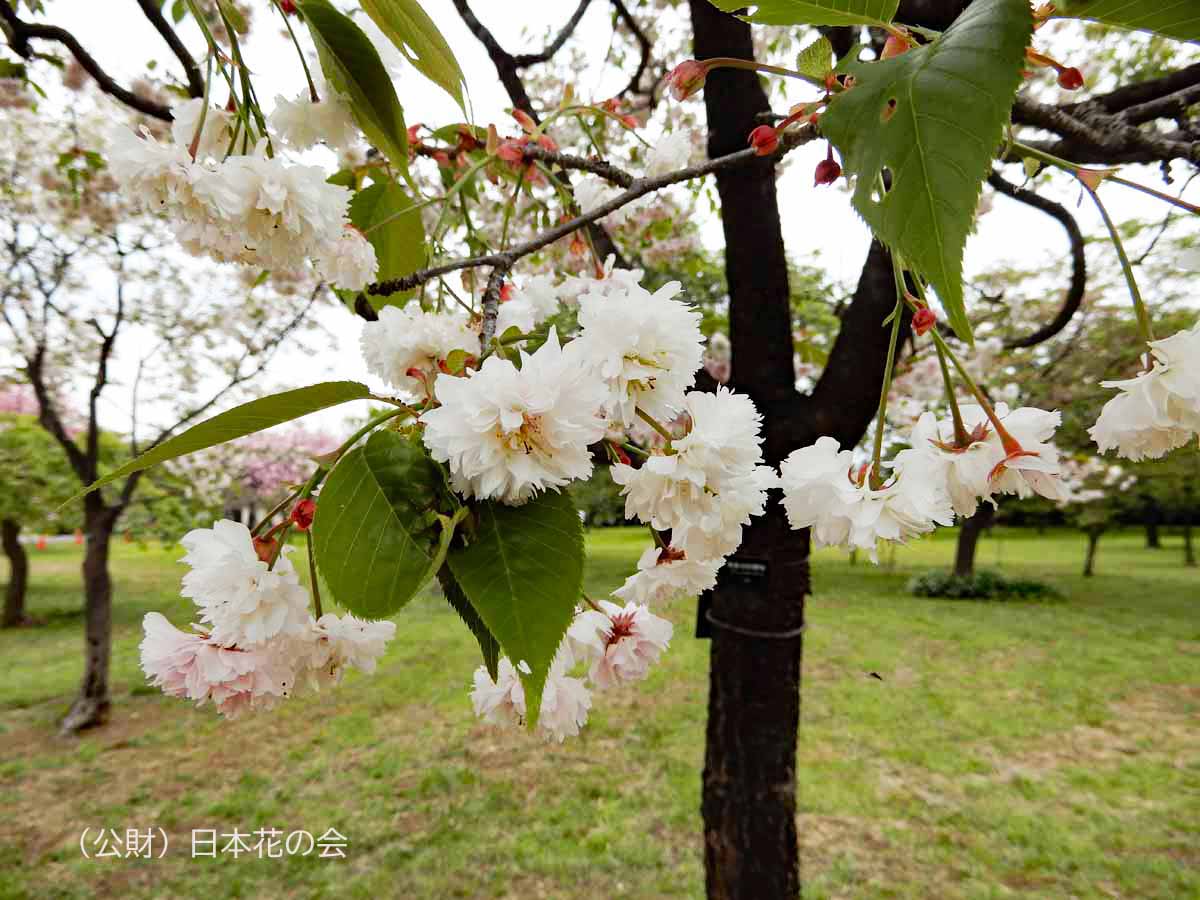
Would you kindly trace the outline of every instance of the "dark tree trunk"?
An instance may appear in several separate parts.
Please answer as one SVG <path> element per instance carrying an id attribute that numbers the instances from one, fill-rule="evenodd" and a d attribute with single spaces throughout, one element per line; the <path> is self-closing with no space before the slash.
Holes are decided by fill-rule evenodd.
<path id="1" fill-rule="evenodd" d="M 1094 575 L 1094 565 L 1097 548 L 1102 532 L 1098 530 L 1093 529 L 1087 531 L 1087 539 L 1088 541 L 1084 566 L 1082 574 L 1086 577 L 1090 577 Z"/>
<path id="2" fill-rule="evenodd" d="M 1189 513 L 1185 519 L 1183 527 L 1184 549 L 1184 565 L 1191 567 L 1196 567 L 1197 561 L 1193 544 L 1192 525 Z"/>
<path id="3" fill-rule="evenodd" d="M 707 889 L 709 898 L 768 900 L 797 897 L 800 887 L 796 822 L 795 763 L 800 707 L 799 685 L 805 596 L 809 585 L 806 535 L 791 531 L 778 501 L 772 497 L 767 513 L 747 527 L 741 547 L 727 564 L 711 603 L 710 691 L 702 807 L 704 821 Z M 716 173 L 726 242 L 726 274 L 731 302 L 732 384 L 754 400 L 764 419 L 766 462 L 777 465 L 788 449 L 786 422 L 795 402 L 787 267 L 778 212 L 773 162 L 766 160 Z M 770 107 L 755 74 L 721 68 L 709 75 L 704 93 L 709 127 L 708 152 L 713 157 L 744 148 L 757 115 Z M 691 0 L 696 59 L 724 56 L 753 58 L 749 26 L 718 11 L 705 0 Z M 732 574 L 739 569 L 750 574 L 742 579 Z"/>
<path id="4" fill-rule="evenodd" d="M 1159 529 L 1159 522 L 1155 519 L 1145 521 L 1145 545 L 1147 549 L 1161 549 L 1161 545 Z"/>
<path id="5" fill-rule="evenodd" d="M 1145 496 L 1143 504 L 1143 522 L 1145 527 L 1146 549 L 1161 549 L 1160 534 L 1160 526 L 1162 519 L 1162 509 L 1156 499 L 1151 496 Z"/>
<path id="6" fill-rule="evenodd" d="M 109 569 L 109 555 L 111 540 L 121 509 L 103 506 L 97 495 L 93 494 L 85 498 L 85 531 L 87 540 L 82 570 L 85 599 L 85 669 L 78 696 L 61 724 L 61 731 L 66 734 L 102 724 L 106 720 L 110 705 L 109 686 L 108 682 L 111 646 L 112 585 Z"/>
<path id="7" fill-rule="evenodd" d="M 6 588 L 3 618 L 0 627 L 11 628 L 23 624 L 25 620 L 25 606 L 28 577 L 28 557 L 19 539 L 21 524 L 13 520 L 5 519 L 0 522 L 0 540 L 9 563 L 9 580 Z"/>
<path id="8" fill-rule="evenodd" d="M 958 535 L 954 571 L 955 575 L 966 577 L 973 575 L 975 570 L 975 560 L 978 541 L 984 531 L 993 525 L 996 510 L 988 503 L 981 503 L 975 514 L 962 521 Z"/>

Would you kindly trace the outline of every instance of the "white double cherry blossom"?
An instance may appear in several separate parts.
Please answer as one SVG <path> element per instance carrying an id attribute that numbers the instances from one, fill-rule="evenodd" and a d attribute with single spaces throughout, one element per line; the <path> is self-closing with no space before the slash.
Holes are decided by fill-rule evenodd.
<path id="1" fill-rule="evenodd" d="M 265 709 L 305 688 L 317 688 L 339 682 L 348 667 L 371 673 L 396 629 L 394 623 L 327 614 L 316 620 L 308 612 L 309 596 L 283 552 L 272 567 L 259 557 L 249 530 L 242 524 L 223 519 L 209 529 L 192 530 L 181 541 L 187 553 L 182 560 L 192 568 L 183 578 L 183 595 L 195 601 L 200 622 L 188 633 L 177 628 L 158 612 L 146 614 L 140 660 L 146 676 L 169 695 L 195 700 L 198 706 L 211 701 L 220 713 L 230 718 L 249 710 Z"/>
<path id="2" fill-rule="evenodd" d="M 270 155 L 265 137 L 252 148 L 243 148 L 235 136 L 232 114 L 191 99 L 176 108 L 170 143 L 161 145 L 144 127 L 138 135 L 122 125 L 114 128 L 110 138 L 110 168 L 128 196 L 148 209 L 164 211 L 180 243 L 191 253 L 283 271 L 296 271 L 311 260 L 320 276 L 347 290 L 360 290 L 374 279 L 378 267 L 373 245 L 348 223 L 349 189 L 329 183 L 324 168 L 287 161 L 282 155 Z M 270 118 L 282 140 L 297 149 L 311 145 L 315 132 L 349 142 L 353 133 L 345 118 L 344 103 L 333 93 L 324 103 L 285 103 Z"/>

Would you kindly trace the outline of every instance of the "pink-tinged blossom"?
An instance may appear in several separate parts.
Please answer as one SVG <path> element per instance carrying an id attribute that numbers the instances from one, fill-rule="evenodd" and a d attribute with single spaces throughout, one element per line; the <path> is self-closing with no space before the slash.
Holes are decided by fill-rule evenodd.
<path id="1" fill-rule="evenodd" d="M 584 662 L 590 663 L 588 677 L 599 688 L 604 689 L 620 683 L 644 679 L 650 668 L 668 647 L 673 633 L 673 626 L 669 621 L 653 614 L 643 605 L 628 603 L 623 607 L 607 601 L 600 601 L 598 609 L 589 609 L 578 614 L 568 631 L 568 637 L 574 650 Z"/>
<path id="2" fill-rule="evenodd" d="M 644 605 L 659 602 L 665 602 L 682 595 L 694 596 L 715 586 L 717 572 L 721 566 L 722 559 L 699 560 L 688 557 L 685 552 L 675 547 L 663 548 L 653 545 L 642 554 L 638 562 L 638 571 L 633 575 L 629 576 L 621 587 L 613 591 L 613 595 L 624 601 Z"/>
<path id="3" fill-rule="evenodd" d="M 248 710 L 269 709 L 293 691 L 292 668 L 269 648 L 248 649 L 221 645 L 206 634 L 182 632 L 159 613 L 152 612 L 143 617 L 144 637 L 140 646 L 142 668 L 148 678 L 168 695 L 195 700 L 198 706 L 211 701 L 222 715 L 233 718 Z"/>
<path id="4" fill-rule="evenodd" d="M 506 656 L 499 660 L 497 668 L 497 679 L 493 681 L 485 666 L 479 666 L 474 673 L 474 686 L 470 694 L 476 716 L 489 724 L 500 725 L 520 725 L 525 719 L 525 697 L 518 671 Z"/>
<path id="5" fill-rule="evenodd" d="M 310 620 L 308 630 L 294 648 L 295 652 L 303 656 L 303 672 L 316 687 L 339 684 L 348 668 L 355 668 L 370 675 L 376 671 L 378 658 L 386 651 L 386 645 L 395 637 L 396 625 L 390 621 L 367 621 L 348 614 L 342 617 L 327 613 L 315 621 Z"/>

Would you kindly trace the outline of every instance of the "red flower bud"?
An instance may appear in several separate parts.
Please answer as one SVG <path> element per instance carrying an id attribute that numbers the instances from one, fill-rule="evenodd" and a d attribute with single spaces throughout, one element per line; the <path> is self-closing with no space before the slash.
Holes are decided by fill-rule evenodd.
<path id="1" fill-rule="evenodd" d="M 666 82 L 675 100 L 683 100 L 701 90 L 704 86 L 709 67 L 705 64 L 693 59 L 684 61 L 676 66 L 667 76 Z"/>
<path id="2" fill-rule="evenodd" d="M 519 109 L 513 109 L 511 115 L 528 134 L 536 130 L 536 125 L 531 116 L 524 111 Z"/>
<path id="3" fill-rule="evenodd" d="M 521 162 L 524 157 L 524 150 L 526 143 L 525 138 L 512 138 L 504 140 L 500 143 L 496 151 L 497 157 L 507 163 L 515 165 Z"/>
<path id="4" fill-rule="evenodd" d="M 1080 70 L 1074 67 L 1064 67 L 1059 70 L 1058 79 L 1059 86 L 1066 90 L 1074 91 L 1078 90 L 1084 86 L 1084 78 Z"/>
<path id="5" fill-rule="evenodd" d="M 779 133 L 774 127 L 767 125 L 761 125 L 753 129 L 748 138 L 749 145 L 754 148 L 756 156 L 769 156 L 777 150 L 779 145 Z"/>
<path id="6" fill-rule="evenodd" d="M 513 296 L 514 288 L 512 282 L 506 282 L 502 284 L 499 293 L 499 300 L 502 302 L 510 301 Z"/>
<path id="7" fill-rule="evenodd" d="M 935 313 L 927 307 L 923 307 L 914 313 L 912 320 L 912 326 L 917 335 L 924 335 L 936 324 L 937 318 Z"/>
<path id="8" fill-rule="evenodd" d="M 259 536 L 253 539 L 253 545 L 257 556 L 261 561 L 269 563 L 276 553 L 278 549 L 278 543 L 274 538 Z"/>
<path id="9" fill-rule="evenodd" d="M 297 10 L 294 0 L 280 0 L 279 6 L 283 13 L 290 15 L 296 14 Z"/>
<path id="10" fill-rule="evenodd" d="M 815 170 L 814 177 L 814 186 L 833 184 L 839 178 L 842 173 L 842 169 L 838 163 L 833 157 L 832 146 L 830 146 L 826 159 L 819 162 Z"/>
<path id="11" fill-rule="evenodd" d="M 614 443 L 609 443 L 620 463 L 628 466 L 632 464 L 629 456 L 622 447 Z"/>
<path id="12" fill-rule="evenodd" d="M 311 498 L 305 498 L 296 504 L 291 513 L 291 519 L 300 531 L 306 531 L 311 527 L 315 513 L 316 502 Z"/>
<path id="13" fill-rule="evenodd" d="M 410 145 L 419 146 L 421 143 L 419 136 L 419 131 L 423 125 L 420 122 L 407 127 L 407 140 Z"/>

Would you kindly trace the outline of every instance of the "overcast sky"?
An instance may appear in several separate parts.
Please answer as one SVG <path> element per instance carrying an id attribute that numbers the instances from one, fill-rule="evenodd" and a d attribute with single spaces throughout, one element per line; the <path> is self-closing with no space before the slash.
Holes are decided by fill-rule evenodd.
<path id="1" fill-rule="evenodd" d="M 866 254 L 868 233 L 849 205 L 849 193 L 843 190 L 812 187 L 812 170 L 825 151 L 823 142 L 796 150 L 780 181 L 780 199 L 785 237 L 791 257 L 806 262 L 816 255 L 838 280 L 854 283 Z M 47 0 L 44 20 L 68 27 L 108 72 L 125 84 L 144 73 L 149 60 L 178 72 L 177 63 L 132 0 Z M 991 212 L 980 219 L 978 230 L 967 245 L 966 268 L 968 276 L 1004 260 L 1022 259 L 1050 270 L 1062 268 L 1068 246 L 1062 228 L 1048 217 L 999 196 Z M 508 123 L 504 110 L 511 105 L 482 46 L 463 25 L 449 0 L 423 0 L 423 6 L 445 34 L 466 76 L 477 123 Z M 329 309 L 321 318 L 338 343 L 337 351 L 312 360 L 295 353 L 282 353 L 261 386 L 282 389 L 329 378 L 368 379 L 356 347 L 361 323 L 341 309 Z M 247 53 L 261 98 L 268 106 L 276 93 L 295 96 L 303 82 L 294 51 L 281 34 L 265 2 L 255 2 L 257 18 Z M 474 8 L 506 48 L 515 53 L 541 48 L 541 36 L 559 28 L 574 2 L 480 2 Z M 453 101 L 411 69 L 402 74 L 396 86 L 408 121 L 441 125 L 462 119 Z M 1160 203 L 1112 184 L 1104 188 L 1104 196 L 1118 221 L 1129 216 L 1149 217 L 1163 214 Z M 589 47 L 607 48 L 612 30 L 607 3 L 596 3 L 588 11 L 574 39 Z M 629 78 L 624 72 L 601 69 L 580 73 L 577 94 L 599 101 L 614 94 Z M 128 420 L 123 403 L 125 394 L 119 389 L 111 392 L 105 414 L 111 427 L 122 428 Z M 1102 223 L 1089 204 L 1076 209 L 1084 234 L 1099 232 Z M 712 217 L 702 225 L 705 244 L 719 254 L 721 245 L 720 223 Z M 200 59 L 203 43 L 196 28 L 185 25 L 180 34 Z M 1160 186 L 1156 170 L 1130 166 L 1128 177 Z M 337 427 L 341 412 L 308 419 L 309 425 Z M 1061 187 L 1049 193 L 1074 207 L 1079 193 Z"/>

